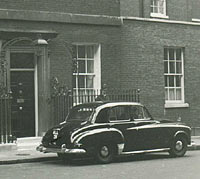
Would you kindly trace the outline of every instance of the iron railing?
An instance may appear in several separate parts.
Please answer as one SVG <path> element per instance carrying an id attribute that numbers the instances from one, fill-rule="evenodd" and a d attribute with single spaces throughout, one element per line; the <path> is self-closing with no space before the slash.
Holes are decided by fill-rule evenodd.
<path id="1" fill-rule="evenodd" d="M 7 93 L 9 94 L 4 93 L 6 94 L 0 94 L 0 143 L 9 143 L 13 142 L 13 139 L 11 131 L 11 103 L 12 97 L 11 99 L 11 94 Z"/>
<path id="2" fill-rule="evenodd" d="M 118 90 L 116 89 L 112 89 L 108 90 L 103 89 L 101 90 L 93 90 L 81 92 L 74 91 L 68 90 L 64 92 L 61 90 L 63 92 L 58 92 L 52 96 L 52 98 L 51 103 L 52 101 L 51 110 L 52 114 L 51 115 L 52 126 L 64 121 L 71 107 L 76 105 L 79 104 L 90 102 L 99 101 L 108 101 L 112 102 L 117 101 L 138 102 L 140 102 L 140 91 L 138 88 L 137 90 L 131 89 L 122 89 Z"/>

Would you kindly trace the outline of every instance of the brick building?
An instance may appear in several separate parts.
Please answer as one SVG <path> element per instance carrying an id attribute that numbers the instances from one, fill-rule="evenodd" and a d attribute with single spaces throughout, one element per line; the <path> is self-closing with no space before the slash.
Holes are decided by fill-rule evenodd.
<path id="1" fill-rule="evenodd" d="M 6 86 L 6 92 L 12 91 L 12 101 L 11 116 L 12 129 L 17 137 L 42 135 L 53 123 L 51 117 L 51 95 L 52 91 L 51 80 L 56 77 L 60 84 L 65 84 L 70 89 L 76 90 L 80 88 L 84 90 L 100 89 L 104 83 L 113 88 L 141 88 L 141 102 L 147 106 L 155 117 L 178 119 L 194 127 L 200 126 L 200 99 L 199 94 L 200 80 L 200 64 L 199 59 L 200 55 L 200 14 L 198 10 L 200 5 L 199 1 L 177 0 L 179 1 L 167 0 L 87 0 L 83 1 L 73 0 L 45 0 L 41 1 L 29 0 L 25 1 L 3 0 L 0 3 L 0 38 L 1 66 L 1 86 Z M 79 66 L 79 74 L 73 70 L 73 59 L 77 59 Z"/>

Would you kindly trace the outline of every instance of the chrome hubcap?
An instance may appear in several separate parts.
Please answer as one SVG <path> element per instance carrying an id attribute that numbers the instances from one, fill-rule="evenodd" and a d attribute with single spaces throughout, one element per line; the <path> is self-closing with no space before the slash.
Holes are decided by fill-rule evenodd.
<path id="1" fill-rule="evenodd" d="M 182 141 L 177 141 L 175 145 L 175 149 L 178 151 L 182 150 L 183 149 L 183 145 Z"/>
<path id="2" fill-rule="evenodd" d="M 107 157 L 109 154 L 109 150 L 107 146 L 104 146 L 102 147 L 100 152 L 103 157 Z"/>

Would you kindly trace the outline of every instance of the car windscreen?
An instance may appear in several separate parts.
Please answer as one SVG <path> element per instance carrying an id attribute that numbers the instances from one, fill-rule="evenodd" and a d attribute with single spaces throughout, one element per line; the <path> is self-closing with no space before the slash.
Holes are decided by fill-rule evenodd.
<path id="1" fill-rule="evenodd" d="M 88 106 L 78 106 L 73 108 L 72 108 L 66 120 L 69 121 L 88 121 L 93 113 L 95 109 L 94 107 Z"/>

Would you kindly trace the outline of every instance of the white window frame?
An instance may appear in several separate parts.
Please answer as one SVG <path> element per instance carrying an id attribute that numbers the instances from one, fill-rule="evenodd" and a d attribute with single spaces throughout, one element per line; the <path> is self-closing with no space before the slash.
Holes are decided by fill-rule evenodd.
<path id="1" fill-rule="evenodd" d="M 163 13 L 162 11 L 161 13 L 160 8 L 159 4 L 158 6 L 155 5 L 155 1 L 161 1 L 159 0 L 151 0 L 151 11 L 150 15 L 151 17 L 164 18 L 169 18 L 166 14 L 166 0 L 162 0 L 165 1 L 163 3 L 163 7 L 162 6 L 161 8 L 163 8 Z M 153 11 L 152 13 L 152 9 L 155 9 L 153 8 L 157 8 L 157 11 L 159 12 L 155 12 Z"/>
<path id="2" fill-rule="evenodd" d="M 101 88 L 101 48 L 100 44 L 90 43 L 74 43 L 71 45 L 76 46 L 93 46 L 94 48 L 94 58 L 87 58 L 87 56 L 84 58 L 78 58 L 78 50 L 76 55 L 77 57 L 77 58 L 72 60 L 85 60 L 87 64 L 88 59 L 89 60 L 94 60 L 94 72 L 92 73 L 87 73 L 87 71 L 84 73 L 78 72 L 73 72 L 73 77 L 76 76 L 76 88 L 73 88 L 74 92 L 75 90 L 77 95 L 79 94 L 79 90 L 85 91 L 86 95 L 88 89 L 95 90 L 100 90 Z M 83 87 L 85 88 L 79 88 L 78 85 L 78 77 L 82 75 L 86 76 L 88 75 L 92 75 L 94 79 L 93 82 L 93 88 L 89 88 Z M 86 81 L 85 82 L 86 84 Z"/>
<path id="3" fill-rule="evenodd" d="M 174 87 L 166 86 L 165 87 L 165 93 L 167 89 L 167 93 L 168 93 L 167 97 L 169 97 L 169 91 L 170 89 L 174 89 L 175 92 L 174 93 L 175 99 L 177 98 L 176 89 L 180 88 L 181 90 L 181 98 L 180 100 L 174 100 L 166 99 L 166 94 L 165 97 L 165 106 L 166 108 L 181 107 L 186 107 L 190 106 L 186 103 L 185 103 L 184 86 L 184 48 L 178 47 L 166 47 L 163 49 L 167 50 L 167 59 L 163 59 L 165 60 L 163 61 L 168 63 L 168 73 L 165 73 L 164 71 L 164 77 L 175 76 L 180 76 L 181 78 L 181 85 L 180 87 L 176 87 L 176 78 L 174 78 Z M 176 70 L 177 69 L 176 66 L 177 62 L 181 62 L 181 73 L 177 73 Z M 181 60 L 178 61 L 176 58 L 176 56 L 177 50 L 181 50 Z M 174 50 L 174 59 L 169 59 L 169 51 L 170 49 Z M 170 72 L 170 62 L 173 62 L 174 64 L 175 72 L 173 73 Z M 169 83 L 169 82 L 170 81 L 166 82 Z"/>

